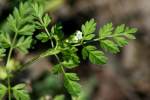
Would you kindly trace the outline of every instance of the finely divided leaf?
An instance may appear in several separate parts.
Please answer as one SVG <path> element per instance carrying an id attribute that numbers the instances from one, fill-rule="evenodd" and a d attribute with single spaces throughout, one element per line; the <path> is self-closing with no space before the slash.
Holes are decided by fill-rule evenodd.
<path id="1" fill-rule="evenodd" d="M 7 25 L 9 26 L 7 30 L 12 30 L 10 31 L 17 32 L 18 33 L 22 28 L 26 26 L 26 23 L 28 25 L 29 23 L 30 27 L 29 26 L 25 29 L 27 30 L 27 29 L 32 27 L 31 21 L 32 23 L 33 19 L 33 18 L 31 14 L 29 14 L 33 12 L 31 12 L 31 8 L 30 8 L 28 3 L 23 3 L 25 4 L 21 3 L 19 6 L 19 8 L 15 8 L 12 15 L 9 15 L 8 19 L 7 20 Z M 22 31 L 21 33 L 23 34 Z M 27 32 L 26 30 L 25 32 Z"/>
<path id="2" fill-rule="evenodd" d="M 17 99 L 15 100 L 30 100 L 30 99 L 29 95 L 25 89 L 25 84 L 19 84 L 17 85 L 12 88 L 14 97 Z"/>
<path id="3" fill-rule="evenodd" d="M 111 35 L 113 30 L 113 24 L 111 23 L 109 23 L 105 25 L 99 30 L 99 34 L 100 38 L 104 38 Z"/>
<path id="4" fill-rule="evenodd" d="M 67 67 L 66 68 L 70 69 L 74 68 L 78 66 L 78 64 L 71 59 L 67 60 L 69 61 L 64 61 L 62 62 L 63 66 Z"/>
<path id="5" fill-rule="evenodd" d="M 125 32 L 125 34 L 133 34 L 137 32 L 137 28 L 132 28 L 126 27 Z"/>
<path id="6" fill-rule="evenodd" d="M 4 85 L 0 83 L 0 100 L 3 100 L 4 96 L 5 96 L 7 91 L 7 87 Z"/>
<path id="7" fill-rule="evenodd" d="M 84 40 L 90 40 L 94 38 L 95 36 L 95 34 L 88 34 L 90 35 L 85 35 Z"/>
<path id="8" fill-rule="evenodd" d="M 50 24 L 51 20 L 49 16 L 48 15 L 47 13 L 43 18 L 43 23 L 46 28 L 49 24 Z"/>
<path id="9" fill-rule="evenodd" d="M 68 79 L 72 80 L 73 81 L 78 81 L 79 79 L 79 78 L 76 73 L 65 73 L 65 76 L 69 78 Z"/>
<path id="10" fill-rule="evenodd" d="M 0 48 L 0 58 L 4 57 L 5 55 L 6 49 Z"/>
<path id="11" fill-rule="evenodd" d="M 81 90 L 81 88 L 80 84 L 75 81 L 71 80 L 65 75 L 64 84 L 65 87 L 72 96 L 78 96 Z"/>
<path id="12" fill-rule="evenodd" d="M 114 40 L 120 48 L 121 47 L 122 47 L 128 44 L 128 40 L 124 39 L 126 38 L 120 37 L 115 37 Z"/>
<path id="13" fill-rule="evenodd" d="M 16 99 L 17 100 L 30 100 L 30 98 L 26 91 L 24 90 L 19 90 L 13 89 L 13 94 Z"/>
<path id="14" fill-rule="evenodd" d="M 91 21 L 87 21 L 84 25 L 83 24 L 81 29 L 84 36 L 83 37 L 84 40 L 90 40 L 96 36 L 93 34 L 92 34 L 96 29 L 96 23 L 94 19 L 89 20 Z"/>
<path id="15" fill-rule="evenodd" d="M 42 43 L 43 41 L 43 43 L 48 41 L 49 39 L 48 35 L 45 33 L 43 32 L 39 34 L 35 37 L 39 40 L 41 40 Z"/>
<path id="16" fill-rule="evenodd" d="M 35 26 L 33 25 L 26 25 L 20 29 L 18 33 L 21 35 L 33 35 L 33 33 L 35 30 Z"/>
<path id="17" fill-rule="evenodd" d="M 63 58 L 64 62 L 63 63 L 66 68 L 73 68 L 77 66 L 80 62 L 78 55 L 76 54 L 77 48 L 75 47 L 70 47 L 70 48 L 63 51 L 62 50 Z M 67 48 L 68 48 L 68 47 L 67 46 Z"/>
<path id="18" fill-rule="evenodd" d="M 36 3 L 32 5 L 32 7 L 34 11 L 33 16 L 37 17 L 38 18 L 42 19 L 44 11 L 43 6 L 38 4 L 39 3 Z"/>
<path id="19" fill-rule="evenodd" d="M 24 89 L 26 85 L 22 83 L 23 84 L 17 84 L 17 85 L 12 88 L 14 89 Z"/>
<path id="20" fill-rule="evenodd" d="M 10 47 L 11 43 L 10 36 L 7 34 L 9 33 L 1 32 L 0 37 L 1 37 L 0 42 L 0 47 L 6 48 Z"/>
<path id="21" fill-rule="evenodd" d="M 82 56 L 85 61 L 88 56 L 88 52 L 86 48 L 83 48 L 82 51 Z"/>
<path id="22" fill-rule="evenodd" d="M 135 39 L 134 33 L 138 31 L 137 30 L 136 28 L 131 28 L 127 27 L 126 28 L 124 24 L 117 26 L 116 29 L 115 28 L 113 32 L 113 28 L 112 23 L 110 23 L 105 25 L 100 29 L 99 35 L 100 37 L 100 46 L 105 50 L 112 53 L 116 53 L 120 51 L 119 48 L 120 47 L 122 47 L 128 44 L 129 39 Z"/>
<path id="23" fill-rule="evenodd" d="M 123 33 L 125 29 L 125 25 L 124 24 L 117 26 L 117 27 L 114 32 L 114 34 L 118 34 Z"/>
<path id="24" fill-rule="evenodd" d="M 96 28 L 96 24 L 94 20 L 95 19 L 91 19 L 91 20 L 86 22 L 85 25 L 82 25 L 82 32 L 85 34 L 90 34 L 94 32 Z"/>
<path id="25" fill-rule="evenodd" d="M 96 47 L 92 46 L 87 46 L 83 48 L 82 51 L 83 59 L 86 59 L 88 56 L 90 60 L 93 64 L 105 64 L 107 61 L 107 59 L 102 51 L 100 51 L 96 50 Z"/>
<path id="26" fill-rule="evenodd" d="M 104 40 L 100 42 L 102 48 L 106 50 L 107 51 L 111 52 L 112 53 L 116 53 L 120 51 L 117 45 L 118 44 L 116 44 L 113 42 L 109 40 Z"/>
<path id="27" fill-rule="evenodd" d="M 63 39 L 64 35 L 63 31 L 62 30 L 63 27 L 62 26 L 59 22 L 57 25 L 56 23 L 53 27 L 52 25 L 51 32 L 52 34 L 56 36 L 54 37 L 57 37 L 57 39 Z"/>
<path id="28" fill-rule="evenodd" d="M 134 33 L 138 32 L 137 31 L 137 29 L 136 28 L 132 28 L 126 27 L 124 34 L 128 39 L 135 39 Z"/>
<path id="29" fill-rule="evenodd" d="M 61 65 L 62 64 L 56 64 L 58 65 L 54 65 L 52 68 L 52 72 L 53 74 L 57 74 L 62 72 Z"/>
<path id="30" fill-rule="evenodd" d="M 7 25 L 6 23 L 7 30 L 3 30 L 5 31 L 1 34 L 0 35 L 3 38 L 0 41 L 0 46 L 4 48 L 9 48 L 11 45 L 13 48 L 14 49 L 18 48 L 19 50 L 24 52 L 27 53 L 27 52 L 30 47 L 32 41 L 32 37 L 28 35 L 33 35 L 34 30 L 35 32 L 35 27 L 33 23 L 34 20 L 32 14 L 32 10 L 30 6 L 29 7 L 29 3 L 20 3 L 19 7 L 18 8 L 14 8 L 13 13 L 11 16 L 10 14 L 7 20 Z"/>
<path id="31" fill-rule="evenodd" d="M 89 53 L 89 57 L 90 61 L 94 64 L 105 64 L 107 61 L 107 57 L 105 57 L 103 52 L 101 51 L 90 51 Z"/>
<path id="32" fill-rule="evenodd" d="M 9 15 L 9 17 L 7 19 L 7 25 L 9 29 L 6 29 L 14 32 L 15 32 L 19 31 L 17 29 L 17 25 L 16 27 L 17 22 L 15 18 L 11 15 Z"/>
<path id="33" fill-rule="evenodd" d="M 92 51 L 96 50 L 96 47 L 94 46 L 88 45 L 90 46 L 86 46 L 86 48 L 88 51 Z"/>
<path id="34" fill-rule="evenodd" d="M 30 36 L 29 35 L 26 39 L 23 35 L 18 41 L 16 45 L 16 49 L 17 48 L 21 51 L 25 53 L 27 53 L 29 48 L 30 48 L 32 41 L 32 37 Z"/>
<path id="35" fill-rule="evenodd" d="M 65 96 L 63 95 L 56 95 L 53 100 L 65 100 Z"/>

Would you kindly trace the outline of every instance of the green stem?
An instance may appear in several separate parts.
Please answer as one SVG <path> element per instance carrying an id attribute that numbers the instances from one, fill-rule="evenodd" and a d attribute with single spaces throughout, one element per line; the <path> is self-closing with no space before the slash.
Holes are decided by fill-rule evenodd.
<path id="1" fill-rule="evenodd" d="M 55 55 L 56 58 L 61 65 L 61 69 L 64 75 L 65 75 L 65 69 L 64 71 L 63 64 L 61 62 L 59 57 L 57 56 L 59 55 Z"/>
<path id="2" fill-rule="evenodd" d="M 12 44 L 9 51 L 7 60 L 6 65 L 7 66 L 10 60 L 11 56 L 14 46 L 17 36 L 17 32 L 16 32 L 12 42 Z"/>
<path id="3" fill-rule="evenodd" d="M 52 38 L 52 36 L 49 32 L 45 26 L 44 28 L 51 42 L 52 47 L 54 47 L 54 44 L 51 38 Z"/>
<path id="4" fill-rule="evenodd" d="M 106 40 L 104 39 L 110 38 L 122 36 L 124 36 L 124 34 L 116 34 L 112 35 L 100 38 L 93 39 L 92 41 L 88 41 L 82 42 L 82 44 L 81 43 L 77 44 L 72 45 L 74 46 L 78 46 L 86 44 L 99 41 L 102 40 Z"/>
<path id="5" fill-rule="evenodd" d="M 48 52 L 49 52 L 49 49 L 47 50 L 44 52 L 43 52 L 37 56 L 33 58 L 26 63 L 22 65 L 20 71 L 23 70 L 24 70 L 25 66 L 27 66 L 37 61 L 42 58 L 46 57 L 48 57 L 44 55 Z"/>
<path id="6" fill-rule="evenodd" d="M 51 40 L 51 44 L 52 48 L 54 48 L 54 44 L 52 38 L 52 34 L 50 34 L 46 26 L 45 26 L 43 21 L 42 18 L 39 17 L 39 20 L 42 25 L 43 25 L 44 29 L 47 34 L 47 37 L 48 35 L 50 42 Z M 40 57 L 41 59 L 40 55 L 39 57 L 34 58 L 26 64 L 24 65 L 27 65 L 33 63 L 33 62 L 38 60 Z M 59 63 L 61 63 L 59 58 L 56 54 L 55 56 Z M 62 71 L 65 75 L 65 71 L 62 65 L 61 67 Z M 42 53 L 41 55 L 43 55 Z M 45 52 L 44 51 L 44 53 L 45 53 Z"/>
<path id="7" fill-rule="evenodd" d="M 52 38 L 52 36 L 49 32 L 47 28 L 44 24 L 43 20 L 39 17 L 39 20 L 40 22 L 43 26 L 51 42 L 52 47 L 54 47 L 54 44 L 51 38 Z"/>
<path id="8" fill-rule="evenodd" d="M 7 79 L 8 91 L 8 99 L 11 100 L 11 89 L 10 78 L 9 73 L 7 77 L 9 77 Z"/>
<path id="9" fill-rule="evenodd" d="M 88 41 L 84 42 L 81 44 L 75 44 L 72 46 L 79 46 L 90 43 L 100 41 L 98 40 L 103 40 L 107 38 L 110 38 L 120 36 L 120 35 L 111 35 L 113 36 L 108 36 L 106 37 L 93 39 L 92 41 Z M 42 53 L 38 56 L 35 57 L 31 60 L 23 65 L 23 69 L 26 65 L 27 66 L 31 64 L 39 59 L 43 58 L 43 56 L 40 56 L 43 55 L 49 50 L 46 50 L 46 51 Z M 51 45 L 52 43 L 52 48 L 54 46 L 52 42 Z M 66 49 L 68 48 L 64 48 L 64 50 Z M 45 57 L 47 56 L 44 56 L 44 58 Z M 47 31 L 48 33 L 48 30 Z M 122 36 L 123 35 L 121 35 L 121 36 Z M 52 40 L 51 39 L 51 41 L 52 41 Z M 57 60 L 58 60 L 58 59 L 57 58 Z"/>
<path id="10" fill-rule="evenodd" d="M 52 33 L 51 35 L 46 27 L 44 27 L 45 30 L 47 34 L 48 35 L 51 42 L 52 48 L 54 48 L 54 44 L 51 37 L 52 37 Z M 59 57 L 57 57 L 59 56 L 55 54 L 55 56 L 57 60 L 61 65 L 61 69 L 64 75 L 65 75 L 65 71 Z"/>
<path id="11" fill-rule="evenodd" d="M 10 60 L 14 46 L 17 36 L 17 32 L 16 32 L 12 42 L 12 44 L 9 51 L 7 60 L 6 64 L 6 68 L 7 67 L 10 61 Z M 7 78 L 8 92 L 8 99 L 11 100 L 11 85 L 10 82 L 11 84 L 10 77 L 10 72 L 11 71 L 7 70 Z"/>
<path id="12" fill-rule="evenodd" d="M 101 40 L 103 40 L 107 38 L 113 38 L 113 37 L 124 36 L 123 34 L 113 34 L 114 35 L 106 36 L 106 37 L 97 38 L 92 40 L 92 41 L 82 41 L 81 43 L 78 43 L 78 44 L 74 44 L 72 46 L 81 46 L 81 45 L 88 44 L 88 43 L 96 42 Z M 33 62 L 37 61 L 38 59 L 43 58 L 43 56 L 41 56 L 41 55 L 44 55 L 47 51 L 44 52 L 42 53 L 39 56 L 34 57 L 33 59 L 28 62 L 26 64 L 23 65 L 23 68 L 28 65 L 32 64 Z M 39 20 L 41 24 L 43 24 L 43 27 L 44 27 L 45 31 L 47 34 L 51 42 L 51 46 L 54 47 L 54 44 L 51 38 L 52 37 L 47 28 L 44 26 L 42 19 L 40 17 Z M 57 58 L 57 60 L 60 60 L 58 59 L 59 57 L 57 57 L 57 55 L 54 56 Z M 68 48 L 64 48 L 64 50 Z M 56 46 L 58 46 L 56 45 Z M 44 56 L 45 57 L 45 56 Z M 63 68 L 62 69 L 63 69 Z"/>

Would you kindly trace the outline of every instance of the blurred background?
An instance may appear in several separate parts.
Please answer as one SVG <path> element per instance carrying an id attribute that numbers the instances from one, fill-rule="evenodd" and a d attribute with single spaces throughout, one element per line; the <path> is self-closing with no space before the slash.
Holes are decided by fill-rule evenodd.
<path id="1" fill-rule="evenodd" d="M 150 0 L 37 0 L 45 5 L 45 12 L 48 12 L 52 19 L 52 24 L 60 22 L 63 26 L 63 31 L 66 36 L 71 34 L 80 29 L 81 25 L 88 19 L 95 18 L 98 26 L 97 27 L 99 28 L 108 22 L 113 22 L 114 25 L 125 24 L 134 27 L 138 28 L 138 32 L 136 35 L 136 40 L 130 42 L 126 47 L 122 48 L 121 52 L 117 55 L 107 54 L 109 58 L 109 62 L 107 64 L 100 66 L 90 64 L 89 61 L 83 61 L 77 69 L 71 70 L 78 73 L 81 78 L 81 82 L 83 90 L 78 100 L 150 100 Z M 40 100 L 54 100 L 51 98 L 55 97 L 55 100 L 71 100 L 69 94 L 67 94 L 63 86 L 62 78 L 57 75 L 53 75 L 46 70 L 50 70 L 55 60 L 52 56 L 52 58 L 48 58 L 42 59 L 28 67 L 28 69 L 18 76 L 16 78 L 13 83 L 15 84 L 19 81 L 25 81 L 28 85 L 28 89 L 30 92 L 33 99 L 31 100 L 38 100 L 37 98 L 41 98 Z M 13 7 L 18 6 L 19 2 L 23 2 L 27 0 L 0 0 L 0 28 L 3 28 L 3 24 L 6 20 L 7 16 L 13 11 Z M 16 54 L 15 57 L 21 61 L 25 61 L 37 54 L 44 49 L 48 48 L 48 45 L 40 43 L 37 43 L 30 53 L 25 57 L 21 54 Z M 61 95 L 65 93 L 65 96 Z"/>

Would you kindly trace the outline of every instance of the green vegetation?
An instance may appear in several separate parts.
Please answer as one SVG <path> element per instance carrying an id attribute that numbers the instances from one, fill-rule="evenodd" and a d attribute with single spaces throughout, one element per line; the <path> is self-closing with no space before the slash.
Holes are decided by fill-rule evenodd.
<path id="1" fill-rule="evenodd" d="M 62 26 L 57 24 L 53 26 L 50 31 L 48 27 L 52 19 L 46 14 L 44 13 L 43 6 L 37 3 L 32 4 L 27 2 L 25 3 L 20 3 L 19 7 L 14 9 L 13 13 L 8 16 L 7 22 L 7 26 L 6 24 L 7 29 L 1 30 L 0 37 L 1 35 L 0 44 L 0 55 L 1 59 L 7 58 L 5 65 L 0 67 L 0 79 L 6 82 L 0 84 L 0 99 L 3 99 L 7 95 L 9 100 L 12 100 L 12 98 L 16 98 L 16 100 L 30 100 L 30 96 L 26 89 L 26 85 L 22 83 L 19 83 L 14 86 L 11 85 L 11 79 L 14 77 L 13 72 L 19 71 L 36 61 L 42 58 L 50 56 L 55 56 L 58 62 L 52 69 L 53 74 L 59 74 L 63 75 L 64 82 L 64 86 L 68 92 L 74 97 L 78 97 L 81 91 L 81 87 L 78 81 L 80 80 L 77 74 L 70 72 L 66 72 L 66 69 L 72 69 L 76 67 L 80 64 L 80 59 L 77 54 L 78 46 L 82 46 L 83 47 L 82 51 L 82 55 L 84 60 L 89 59 L 91 63 L 96 64 L 106 64 L 108 59 L 105 54 L 104 51 L 112 53 L 117 53 L 120 51 L 120 47 L 122 47 L 128 44 L 129 40 L 135 39 L 134 33 L 138 30 L 135 28 L 129 28 L 124 25 L 120 25 L 115 28 L 112 23 L 108 23 L 99 29 L 99 34 L 97 35 L 95 34 L 96 28 L 96 23 L 94 19 L 88 21 L 82 25 L 81 30 L 78 30 L 73 34 L 67 38 L 63 37 L 65 35 L 62 31 Z M 29 53 L 28 49 L 32 48 L 35 39 L 33 33 L 37 30 L 44 30 L 36 35 L 36 41 L 41 41 L 42 43 L 49 42 L 50 44 L 49 49 L 32 59 L 30 61 L 23 65 L 16 63 L 18 61 L 13 60 L 12 53 L 15 50 L 19 50 L 17 51 L 22 52 L 25 54 Z M 92 42 L 98 42 L 101 49 L 100 51 L 95 45 L 91 45 Z M 53 100 L 61 100 L 58 98 L 65 98 L 62 96 L 58 96 Z M 6 52 L 7 49 L 10 52 Z"/>

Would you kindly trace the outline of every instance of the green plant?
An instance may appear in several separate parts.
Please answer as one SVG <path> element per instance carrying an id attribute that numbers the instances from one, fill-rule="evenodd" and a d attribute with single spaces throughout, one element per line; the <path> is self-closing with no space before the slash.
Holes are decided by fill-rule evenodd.
<path id="1" fill-rule="evenodd" d="M 55 56 L 58 62 L 57 64 L 53 66 L 52 72 L 55 74 L 62 74 L 64 78 L 64 86 L 67 90 L 73 97 L 77 97 L 80 94 L 81 88 L 80 84 L 78 83 L 79 79 L 78 74 L 70 72 L 66 72 L 65 69 L 72 69 L 76 67 L 80 64 L 80 59 L 77 54 L 78 46 L 83 46 L 82 53 L 83 59 L 89 59 L 91 63 L 96 64 L 105 64 L 108 59 L 103 51 L 114 53 L 114 54 L 120 52 L 119 48 L 124 46 L 128 44 L 128 40 L 135 39 L 134 33 L 138 30 L 135 28 L 131 28 L 127 27 L 123 24 L 118 26 L 114 28 L 112 23 L 108 23 L 99 29 L 99 34 L 95 35 L 94 33 L 96 29 L 96 23 L 94 19 L 88 21 L 82 25 L 81 30 L 76 31 L 76 32 L 67 38 L 64 37 L 62 30 L 62 26 L 57 24 L 53 26 L 50 31 L 48 28 L 49 23 L 50 25 L 51 19 L 48 15 L 44 13 L 43 6 L 37 3 L 33 3 L 32 6 L 30 1 L 25 3 L 20 3 L 19 8 L 15 8 L 12 14 L 8 17 L 6 26 L 8 30 L 1 30 L 0 37 L 1 35 L 0 44 L 0 55 L 1 59 L 6 60 L 2 58 L 7 58 L 6 62 L 7 63 L 0 67 L 0 78 L 4 84 L 0 83 L 0 100 L 4 98 L 7 94 L 9 100 L 13 98 L 17 100 L 29 100 L 30 97 L 25 88 L 26 86 L 25 84 L 19 83 L 14 86 L 11 85 L 11 79 L 14 77 L 13 72 L 25 69 L 29 65 L 36 61 L 45 57 L 51 56 Z M 44 43 L 49 41 L 50 43 L 49 49 L 37 56 L 32 59 L 28 62 L 24 64 L 20 64 L 15 60 L 13 59 L 12 55 L 13 49 L 23 53 L 27 54 L 29 49 L 34 45 L 34 41 L 33 34 L 37 29 L 44 30 L 36 35 L 36 39 Z M 99 42 L 101 50 L 97 49 L 96 46 L 89 44 L 93 42 Z M 6 50 L 9 50 L 8 55 Z"/>

